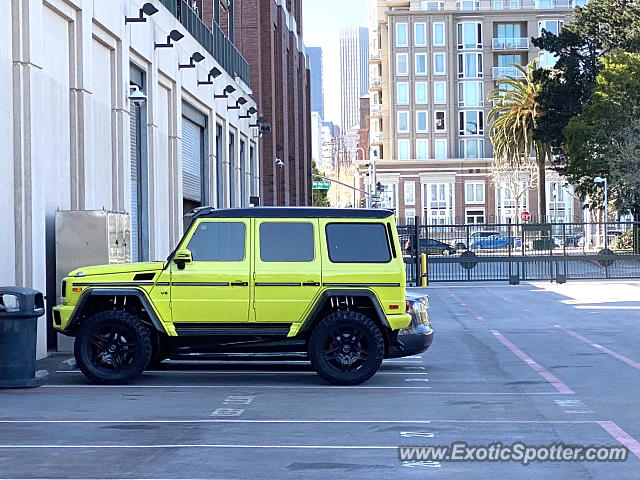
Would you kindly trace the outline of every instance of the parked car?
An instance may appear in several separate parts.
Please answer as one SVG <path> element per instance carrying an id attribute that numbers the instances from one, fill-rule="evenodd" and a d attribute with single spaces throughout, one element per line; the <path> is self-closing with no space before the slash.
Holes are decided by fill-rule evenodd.
<path id="1" fill-rule="evenodd" d="M 428 297 L 407 293 L 406 310 L 411 316 L 411 321 L 409 326 L 399 331 L 397 345 L 393 346 L 389 351 L 389 358 L 393 358 L 418 354 L 424 352 L 431 344 L 433 340 L 433 330 L 431 326 L 428 314 Z"/>
<path id="2" fill-rule="evenodd" d="M 420 247 L 420 253 L 426 253 L 430 255 L 444 255 L 446 256 L 456 254 L 456 249 L 450 245 L 441 241 L 433 239 L 425 239 L 421 238 L 419 243 Z M 404 250 L 406 254 L 414 256 L 416 252 L 412 247 L 412 240 L 411 238 L 406 241 Z"/>
<path id="3" fill-rule="evenodd" d="M 504 234 L 498 231 L 493 231 L 483 230 L 474 232 L 469 235 L 469 242 L 472 247 L 475 243 L 480 248 L 505 248 L 508 244 L 506 240 L 507 238 Z M 454 242 L 455 250 L 464 250 L 469 249 L 466 237 L 459 237 Z M 504 247 L 495 247 L 483 246 L 488 245 L 492 244 L 486 240 L 489 238 L 495 239 L 495 237 L 505 237 Z M 511 241 L 512 247 L 519 247 L 521 244 L 521 239 L 516 237 L 511 237 Z M 497 244 L 503 243 L 502 241 L 498 241 Z"/>
<path id="4" fill-rule="evenodd" d="M 512 237 L 496 232 L 492 232 L 488 235 L 485 234 L 489 232 L 475 232 L 470 239 L 471 241 L 470 250 L 491 249 L 500 249 L 515 248 L 521 246 L 521 240 L 518 238 Z M 475 235 L 480 234 L 482 235 Z"/>
<path id="5" fill-rule="evenodd" d="M 62 304 L 53 308 L 53 327 L 61 333 L 75 337 L 74 353 L 79 368 L 92 383 L 117 384 L 132 381 L 151 365 L 166 359 L 207 359 L 207 355 L 227 353 L 306 352 L 316 373 L 332 384 L 352 385 L 364 382 L 376 373 L 383 359 L 393 350 L 398 357 L 428 348 L 432 329 L 411 328 L 415 312 L 407 312 L 405 270 L 393 212 L 386 210 L 268 207 L 221 209 L 203 207 L 186 214 L 184 236 L 166 261 L 92 266 L 71 271 L 62 281 Z M 404 344 L 423 345 L 405 354 Z"/>

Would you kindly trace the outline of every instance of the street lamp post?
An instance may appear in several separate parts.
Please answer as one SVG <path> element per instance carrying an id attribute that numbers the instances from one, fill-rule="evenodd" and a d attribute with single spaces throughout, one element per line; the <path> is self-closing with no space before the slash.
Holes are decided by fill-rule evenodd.
<path id="1" fill-rule="evenodd" d="M 608 247 L 607 224 L 608 218 L 608 199 L 607 182 L 607 178 L 598 176 L 598 177 L 594 178 L 594 183 L 603 183 L 604 193 L 604 248 L 607 249 Z"/>

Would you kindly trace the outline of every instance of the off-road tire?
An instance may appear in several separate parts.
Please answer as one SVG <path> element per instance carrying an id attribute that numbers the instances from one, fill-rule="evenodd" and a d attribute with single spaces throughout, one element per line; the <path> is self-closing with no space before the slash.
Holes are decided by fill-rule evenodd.
<path id="1" fill-rule="evenodd" d="M 361 313 L 353 311 L 337 311 L 326 316 L 314 326 L 309 339 L 308 354 L 312 365 L 318 375 L 330 383 L 336 385 L 355 385 L 365 382 L 375 374 L 380 366 L 384 356 L 384 339 L 380 328 L 368 317 Z M 325 357 L 325 351 L 327 347 L 327 343 L 332 341 L 332 334 L 341 328 L 352 329 L 360 332 L 364 341 L 363 350 L 367 352 L 366 360 L 355 368 L 341 369 Z"/>
<path id="2" fill-rule="evenodd" d="M 78 365 L 83 374 L 92 382 L 98 384 L 124 384 L 136 378 L 142 373 L 149 363 L 152 355 L 152 344 L 149 330 L 140 320 L 137 316 L 131 313 L 115 310 L 98 312 L 83 323 L 77 333 L 74 348 L 74 354 Z M 118 341 L 124 338 L 130 343 L 135 343 L 135 349 L 132 353 L 125 352 L 127 363 L 120 368 L 111 369 L 96 364 L 95 355 L 96 347 L 95 336 L 106 330 L 119 331 Z"/>

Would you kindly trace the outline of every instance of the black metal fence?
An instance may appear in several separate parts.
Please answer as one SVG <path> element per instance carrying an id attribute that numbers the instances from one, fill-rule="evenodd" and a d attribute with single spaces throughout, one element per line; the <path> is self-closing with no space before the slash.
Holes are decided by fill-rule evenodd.
<path id="1" fill-rule="evenodd" d="M 640 224 L 632 222 L 611 222 L 606 224 L 596 223 L 498 224 L 398 226 L 407 272 L 407 281 L 411 284 L 419 284 L 420 269 L 419 258 L 422 253 L 427 254 L 427 277 L 430 282 L 455 281 L 480 281 L 485 280 L 518 282 L 522 280 L 545 280 L 561 282 L 572 279 L 625 278 L 640 278 Z"/>

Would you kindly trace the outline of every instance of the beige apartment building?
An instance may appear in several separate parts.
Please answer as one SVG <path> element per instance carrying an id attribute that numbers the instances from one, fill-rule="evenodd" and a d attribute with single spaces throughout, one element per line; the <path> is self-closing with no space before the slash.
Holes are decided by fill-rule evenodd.
<path id="1" fill-rule="evenodd" d="M 372 158 L 376 159 L 377 179 L 382 185 L 382 207 L 396 209 L 400 221 L 411 222 L 416 215 L 426 224 L 505 222 L 516 218 L 522 210 L 536 211 L 537 189 L 530 190 L 517 213 L 511 192 L 503 185 L 491 182 L 492 147 L 488 134 L 487 116 L 492 105 L 485 99 L 500 77 L 520 75 L 512 64 L 524 65 L 537 57 L 541 66 L 551 66 L 556 61 L 548 52 L 540 51 L 530 43 L 544 29 L 557 33 L 570 18 L 576 2 L 571 0 L 491 0 L 471 1 L 369 0 L 370 36 L 370 143 Z M 550 220 L 569 222 L 582 218 L 581 204 L 573 195 L 572 187 L 550 170 L 547 176 L 547 215 Z M 361 186 L 365 187 L 369 180 L 367 163 L 362 161 L 359 169 Z"/>

